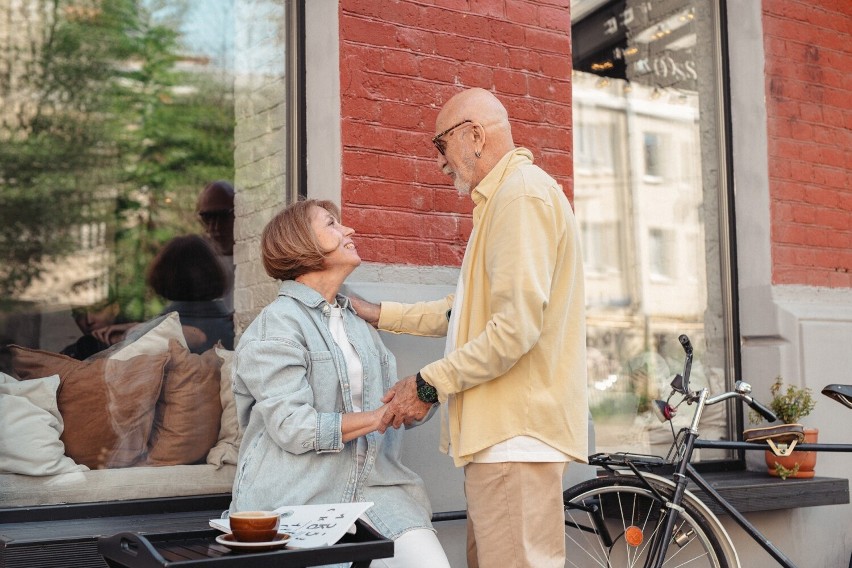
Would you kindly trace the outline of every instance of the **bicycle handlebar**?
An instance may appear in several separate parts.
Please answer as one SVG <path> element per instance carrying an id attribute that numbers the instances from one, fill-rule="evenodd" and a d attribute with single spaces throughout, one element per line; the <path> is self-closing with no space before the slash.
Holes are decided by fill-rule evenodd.
<path id="1" fill-rule="evenodd" d="M 778 419 L 774 412 L 750 396 L 751 386 L 746 383 L 738 381 L 734 391 L 725 393 L 706 399 L 704 405 L 712 405 L 727 399 L 735 397 L 742 399 L 751 408 L 769 422 L 774 422 Z M 689 391 L 689 379 L 693 354 L 693 348 L 687 335 L 681 334 L 678 339 L 683 348 L 686 355 L 683 375 L 676 375 L 671 385 L 674 391 L 681 393 L 690 401 L 697 401 L 700 393 Z M 674 411 L 665 401 L 659 401 L 664 407 L 668 407 L 670 411 L 668 417 L 663 413 L 662 422 L 674 415 Z"/>
<path id="2" fill-rule="evenodd" d="M 757 412 L 769 422 L 775 422 L 778 418 L 773 411 L 763 405 L 752 397 L 747 395 L 742 395 L 741 397 L 749 406 L 751 408 Z"/>

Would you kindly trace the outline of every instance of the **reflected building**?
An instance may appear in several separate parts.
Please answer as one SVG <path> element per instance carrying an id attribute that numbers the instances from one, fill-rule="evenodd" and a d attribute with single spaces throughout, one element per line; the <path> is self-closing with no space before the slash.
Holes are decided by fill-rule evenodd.
<path id="1" fill-rule="evenodd" d="M 676 338 L 683 332 L 708 352 L 703 361 L 719 362 L 719 366 L 694 371 L 694 380 L 724 379 L 724 338 L 715 324 L 721 320 L 722 290 L 708 289 L 708 270 L 719 271 L 719 230 L 716 218 L 706 219 L 707 201 L 719 199 L 718 174 L 703 165 L 716 163 L 718 128 L 712 108 L 719 103 L 712 56 L 698 49 L 702 34 L 712 34 L 713 16 L 706 2 L 617 0 L 572 2 L 574 70 L 572 76 L 574 143 L 575 209 L 581 225 L 585 266 L 588 326 L 590 405 L 599 431 L 597 441 L 600 450 L 625 444 L 655 444 L 649 401 L 668 394 L 668 383 L 682 365 L 683 355 Z M 640 433 L 636 439 L 625 440 L 621 432 L 628 425 Z"/>

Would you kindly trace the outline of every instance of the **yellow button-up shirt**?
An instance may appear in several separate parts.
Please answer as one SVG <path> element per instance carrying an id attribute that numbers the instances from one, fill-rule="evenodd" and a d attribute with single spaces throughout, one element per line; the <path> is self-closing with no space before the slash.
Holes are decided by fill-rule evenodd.
<path id="1" fill-rule="evenodd" d="M 422 368 L 421 376 L 436 388 L 446 409 L 440 449 L 451 454 L 457 466 L 470 462 L 475 453 L 517 435 L 533 436 L 578 461 L 586 461 L 588 447 L 584 285 L 579 233 L 570 204 L 556 181 L 533 163 L 532 154 L 522 147 L 507 153 L 474 190 L 473 232 L 460 269 L 465 291 L 459 312 L 455 349 L 445 357 Z M 446 336 L 448 325 L 447 311 L 454 305 L 453 294 L 441 300 L 411 304 L 382 302 L 379 328 L 390 332 L 429 336 Z"/>

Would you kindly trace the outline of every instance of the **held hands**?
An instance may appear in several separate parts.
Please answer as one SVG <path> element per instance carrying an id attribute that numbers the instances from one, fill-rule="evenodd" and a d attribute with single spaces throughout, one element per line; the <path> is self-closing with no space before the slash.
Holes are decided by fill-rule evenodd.
<path id="1" fill-rule="evenodd" d="M 404 424 L 409 425 L 413 422 L 424 418 L 433 405 L 422 401 L 418 398 L 415 380 L 415 376 L 411 375 L 401 380 L 391 387 L 381 400 L 387 405 L 378 430 L 383 434 L 388 427 L 398 428 Z"/>

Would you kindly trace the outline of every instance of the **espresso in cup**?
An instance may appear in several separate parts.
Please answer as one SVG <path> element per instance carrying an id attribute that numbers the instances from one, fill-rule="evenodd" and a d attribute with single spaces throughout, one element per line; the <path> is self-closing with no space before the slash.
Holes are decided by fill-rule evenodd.
<path id="1" fill-rule="evenodd" d="M 278 533 L 280 519 L 279 515 L 271 511 L 245 511 L 230 513 L 229 518 L 231 531 L 235 540 L 242 542 L 263 542 L 272 541 Z"/>

